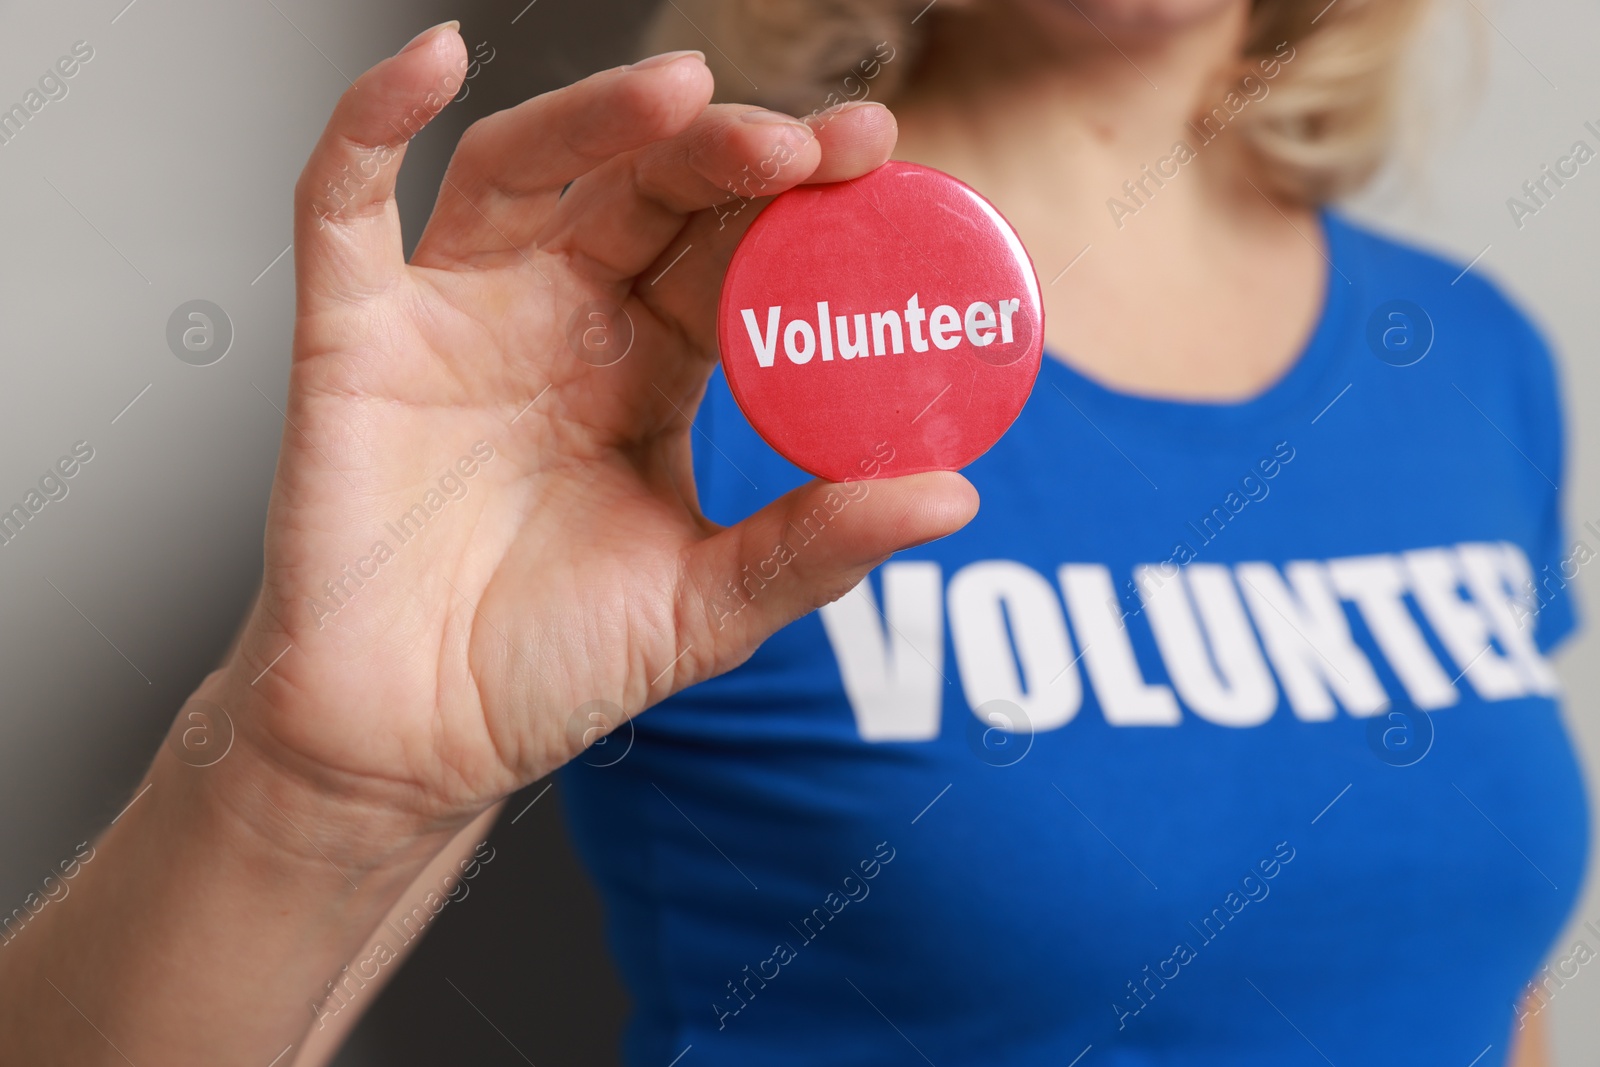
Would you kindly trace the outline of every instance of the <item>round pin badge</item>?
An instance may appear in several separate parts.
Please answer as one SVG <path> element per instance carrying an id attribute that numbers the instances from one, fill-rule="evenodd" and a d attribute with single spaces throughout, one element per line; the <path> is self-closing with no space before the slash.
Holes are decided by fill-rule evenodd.
<path id="1" fill-rule="evenodd" d="M 939 170 L 893 161 L 856 180 L 795 188 L 776 197 L 749 228 L 731 260 L 721 296 L 718 329 L 721 359 L 732 394 L 754 428 L 773 448 L 802 469 L 832 482 L 961 469 L 987 451 L 1013 423 L 1031 392 L 1040 367 L 1044 326 L 1040 287 L 1030 258 L 1009 222 L 975 190 Z"/>

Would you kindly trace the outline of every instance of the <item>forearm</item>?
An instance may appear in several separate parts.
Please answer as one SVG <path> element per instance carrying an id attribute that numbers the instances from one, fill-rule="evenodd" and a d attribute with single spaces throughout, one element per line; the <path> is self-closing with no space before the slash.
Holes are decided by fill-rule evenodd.
<path id="1" fill-rule="evenodd" d="M 459 884 L 476 873 L 478 846 L 486 841 L 503 807 L 503 803 L 492 806 L 459 833 L 446 848 L 431 860 L 373 930 L 369 931 L 362 948 L 347 963 L 356 974 L 354 981 L 346 980 L 342 987 L 325 1002 L 316 1022 L 291 1059 L 286 1057 L 281 1067 L 320 1067 L 331 1062 L 352 1030 L 410 954 L 428 929 L 417 922 L 418 908 L 429 908 L 423 915 L 432 914 L 432 897 L 451 898 L 451 883 Z"/>
<path id="2" fill-rule="evenodd" d="M 45 1065 L 270 1063 L 316 1022 L 313 1006 L 405 888 L 460 827 L 419 830 L 409 818 L 332 799 L 239 745 L 214 767 L 190 767 L 164 746 L 133 802 L 96 843 L 93 861 L 82 866 L 66 899 L 45 909 L 0 950 L 0 1062 Z M 223 685 L 215 675 L 201 693 Z"/>

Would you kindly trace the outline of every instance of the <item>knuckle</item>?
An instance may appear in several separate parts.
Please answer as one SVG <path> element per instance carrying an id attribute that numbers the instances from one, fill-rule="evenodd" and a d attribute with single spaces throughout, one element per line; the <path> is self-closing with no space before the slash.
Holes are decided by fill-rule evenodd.
<path id="1" fill-rule="evenodd" d="M 609 104 L 601 113 L 602 121 L 593 121 L 594 116 L 585 114 L 583 124 L 573 132 L 574 140 L 579 140 L 597 154 L 611 154 L 626 145 L 637 141 L 641 134 L 663 136 L 680 131 L 703 110 L 702 105 L 686 102 L 681 94 L 663 91 L 663 87 L 644 79 L 623 79 L 611 89 Z"/>
<path id="2" fill-rule="evenodd" d="M 450 161 L 450 168 L 458 172 L 479 173 L 485 171 L 496 154 L 493 147 L 497 137 L 499 115 L 491 115 L 474 122 L 468 126 L 459 139 Z"/>

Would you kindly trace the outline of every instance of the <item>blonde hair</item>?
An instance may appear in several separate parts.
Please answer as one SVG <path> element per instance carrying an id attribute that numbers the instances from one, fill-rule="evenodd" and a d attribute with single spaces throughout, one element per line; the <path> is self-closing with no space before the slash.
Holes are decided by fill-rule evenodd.
<path id="1" fill-rule="evenodd" d="M 1272 79 L 1271 91 L 1240 112 L 1233 123 L 1260 183 L 1279 196 L 1312 205 L 1355 191 L 1375 173 L 1388 150 L 1396 115 L 1399 84 L 1409 39 L 1429 0 L 1252 0 L 1249 26 L 1238 61 L 1220 74 L 1217 98 L 1277 56 L 1284 41 L 1294 50 Z M 700 47 L 717 78 L 719 98 L 760 104 L 803 116 L 854 98 L 890 99 L 911 71 L 921 38 L 912 18 L 926 6 L 923 0 L 673 0 L 663 5 L 644 33 L 643 52 Z"/>

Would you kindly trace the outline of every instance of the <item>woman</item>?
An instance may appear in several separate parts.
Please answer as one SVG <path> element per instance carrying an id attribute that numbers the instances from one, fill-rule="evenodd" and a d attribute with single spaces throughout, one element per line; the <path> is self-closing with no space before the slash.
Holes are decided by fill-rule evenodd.
<path id="1" fill-rule="evenodd" d="M 1537 1004 L 1514 1005 L 1573 901 L 1584 863 L 1585 803 L 1542 654 L 1572 629 L 1571 605 L 1541 574 L 1559 559 L 1560 432 L 1551 362 L 1534 332 L 1478 275 L 1368 234 L 1315 206 L 1370 171 L 1409 4 L 1220 0 L 982 1 L 902 16 L 925 36 L 873 53 L 897 112 L 861 102 L 800 121 L 747 105 L 709 105 L 713 79 L 700 54 L 669 54 L 594 77 L 478 123 L 464 136 L 411 265 L 403 264 L 392 187 L 404 143 L 454 92 L 466 55 L 452 24 L 434 29 L 368 73 L 340 103 L 296 191 L 298 310 L 289 416 L 269 520 L 264 587 L 230 663 L 203 682 L 139 793 L 76 876 L 72 905 L 47 910 L 0 955 L 0 1035 L 16 1062 L 318 1062 L 405 950 L 386 930 L 465 856 L 497 799 L 583 754 L 566 778 L 577 837 L 609 900 L 613 940 L 637 1002 L 630 1063 L 1404 1064 L 1536 1062 Z M 754 438 L 712 370 L 718 282 L 753 209 L 732 210 L 727 188 L 778 150 L 793 157 L 766 191 L 860 176 L 895 153 L 965 177 L 1010 216 L 1047 281 L 1047 359 L 1030 403 L 1007 438 L 968 471 L 873 480 L 771 579 L 745 578 L 833 488 L 806 481 Z M 694 7 L 717 47 L 750 59 L 769 46 L 761 15 Z M 220 763 L 186 757 L 182 730 L 222 707 L 236 734 Z M 840 35 L 799 6 L 793 25 Z"/>

